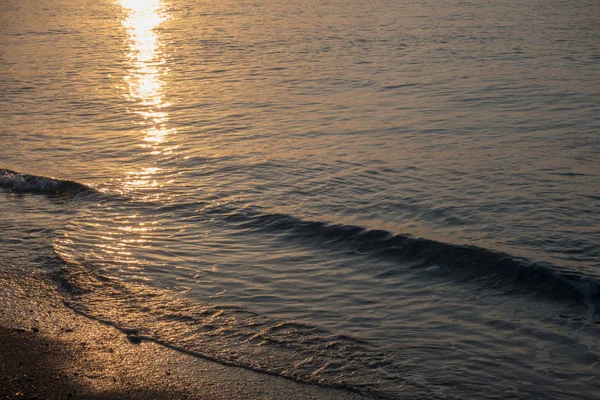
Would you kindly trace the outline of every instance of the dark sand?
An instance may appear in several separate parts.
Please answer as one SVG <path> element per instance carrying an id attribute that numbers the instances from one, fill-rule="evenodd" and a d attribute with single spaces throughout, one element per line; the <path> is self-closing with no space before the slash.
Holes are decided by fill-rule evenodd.
<path id="1" fill-rule="evenodd" d="M 300 384 L 294 381 L 221 364 L 184 354 L 152 342 L 134 340 L 118 330 L 77 314 L 63 304 L 63 299 L 42 271 L 27 271 L 27 275 L 12 266 L 0 264 L 0 399 L 229 399 L 286 399 L 315 399 L 366 400 L 365 396 L 343 390 L 327 389 L 316 386 Z"/>

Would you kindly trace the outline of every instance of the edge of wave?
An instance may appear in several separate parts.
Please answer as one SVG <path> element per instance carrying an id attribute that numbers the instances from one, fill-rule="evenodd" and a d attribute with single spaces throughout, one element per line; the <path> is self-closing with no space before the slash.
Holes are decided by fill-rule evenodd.
<path id="1" fill-rule="evenodd" d="M 509 254 L 472 245 L 460 245 L 416 237 L 409 234 L 396 234 L 383 230 L 375 230 L 353 225 L 335 224 L 319 221 L 309 221 L 285 214 L 270 214 L 251 209 L 234 210 L 225 207 L 221 209 L 208 209 L 208 215 L 221 214 L 225 220 L 241 229 L 270 233 L 282 233 L 287 240 L 300 241 L 321 247 L 334 244 L 345 248 L 349 251 L 377 258 L 406 261 L 415 268 L 438 266 L 441 273 L 451 275 L 462 281 L 473 281 L 510 290 L 530 289 L 534 288 L 535 292 L 555 298 L 577 298 L 592 310 L 600 301 L 600 279 L 578 272 L 561 268 L 547 262 L 515 256 Z M 388 271 L 383 273 L 394 274 L 398 271 Z"/>
<path id="2" fill-rule="evenodd" d="M 92 187 L 79 182 L 74 181 L 28 174 L 8 169 L 0 169 L 0 188 L 7 189 L 13 192 L 20 193 L 33 193 L 51 195 L 74 195 L 82 193 L 100 193 Z"/>

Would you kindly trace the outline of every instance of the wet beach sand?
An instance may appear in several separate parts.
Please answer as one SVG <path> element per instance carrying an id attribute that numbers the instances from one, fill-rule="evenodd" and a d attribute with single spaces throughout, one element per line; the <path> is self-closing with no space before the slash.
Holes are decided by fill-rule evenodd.
<path id="1" fill-rule="evenodd" d="M 166 348 L 156 343 L 143 340 L 78 314 L 64 305 L 61 295 L 43 271 L 35 271 L 26 276 L 16 267 L 8 265 L 0 267 L 0 382 L 0 399 L 259 399 L 320 399 L 363 400 L 367 397 L 351 392 L 308 385 L 240 368 L 223 365 Z"/>

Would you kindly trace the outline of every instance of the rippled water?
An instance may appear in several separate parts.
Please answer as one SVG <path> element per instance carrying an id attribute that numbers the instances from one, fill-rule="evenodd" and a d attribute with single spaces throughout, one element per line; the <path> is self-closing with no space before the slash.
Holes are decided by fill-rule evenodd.
<path id="1" fill-rule="evenodd" d="M 5 0 L 0 3 L 0 169 L 0 200 L 3 261 L 29 268 L 42 264 L 61 286 L 73 308 L 114 325 L 137 329 L 147 338 L 224 362 L 318 384 L 344 386 L 382 397 L 593 399 L 599 389 L 600 327 L 597 307 L 600 297 L 600 102 L 600 6 L 594 1 L 465 2 L 427 1 L 237 1 L 203 2 L 188 0 L 53 0 L 45 2 Z"/>

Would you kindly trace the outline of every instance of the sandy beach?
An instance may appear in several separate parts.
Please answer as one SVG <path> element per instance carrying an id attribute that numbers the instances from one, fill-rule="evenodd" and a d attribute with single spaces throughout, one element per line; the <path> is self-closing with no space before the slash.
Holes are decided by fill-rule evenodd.
<path id="1" fill-rule="evenodd" d="M 28 277 L 13 266 L 5 265 L 0 270 L 0 367 L 0 399 L 257 399 L 338 399 L 359 400 L 367 397 L 351 392 L 308 385 L 240 368 L 223 365 L 181 353 L 152 342 L 143 340 L 75 313 L 63 304 L 63 298 L 43 271 L 32 271 Z"/>

